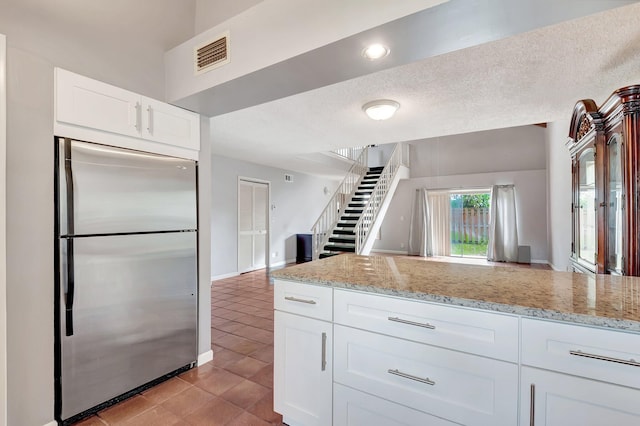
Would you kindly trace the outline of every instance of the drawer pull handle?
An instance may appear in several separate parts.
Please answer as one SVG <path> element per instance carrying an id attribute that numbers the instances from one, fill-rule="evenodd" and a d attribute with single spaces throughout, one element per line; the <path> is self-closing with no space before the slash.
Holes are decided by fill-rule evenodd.
<path id="1" fill-rule="evenodd" d="M 322 348 L 321 367 L 321 371 L 325 371 L 327 362 L 326 355 L 326 351 L 327 335 L 324 331 L 322 334 Z"/>
<path id="2" fill-rule="evenodd" d="M 291 296 L 287 296 L 286 295 L 285 300 L 303 303 L 316 305 L 316 301 L 312 300 L 302 299 Z"/>
<path id="3" fill-rule="evenodd" d="M 402 372 L 396 369 L 390 369 L 389 368 L 388 373 L 395 375 L 412 380 L 420 382 L 432 386 L 436 383 L 428 378 L 422 378 L 405 373 Z"/>
<path id="4" fill-rule="evenodd" d="M 433 329 L 437 328 L 433 325 L 428 323 L 422 323 L 406 320 L 396 317 L 388 317 L 389 322 L 390 321 L 397 322 L 410 325 L 421 327 L 429 329 Z"/>
<path id="5" fill-rule="evenodd" d="M 616 363 L 637 367 L 640 367 L 640 363 L 632 359 L 630 360 L 615 358 L 583 352 L 579 350 L 569 350 L 570 355 L 571 355 L 594 359 L 599 360 Z"/>
<path id="6" fill-rule="evenodd" d="M 531 384 L 530 387 L 530 426 L 535 426 L 535 384 Z"/>

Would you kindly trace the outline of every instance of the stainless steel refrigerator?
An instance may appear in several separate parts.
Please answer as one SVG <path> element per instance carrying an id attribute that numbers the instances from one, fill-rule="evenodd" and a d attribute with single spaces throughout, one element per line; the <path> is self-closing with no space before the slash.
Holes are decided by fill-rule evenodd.
<path id="1" fill-rule="evenodd" d="M 197 357 L 197 212 L 196 165 L 194 161 L 128 150 L 63 138 L 56 138 L 56 319 L 56 418 L 65 423 L 154 380 L 193 365 Z"/>

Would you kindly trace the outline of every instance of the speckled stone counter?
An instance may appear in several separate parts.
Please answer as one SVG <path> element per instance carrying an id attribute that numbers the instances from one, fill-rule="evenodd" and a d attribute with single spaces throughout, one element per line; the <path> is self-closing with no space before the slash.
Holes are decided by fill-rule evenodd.
<path id="1" fill-rule="evenodd" d="M 340 255 L 271 272 L 274 278 L 401 297 L 515 314 L 640 332 L 640 277 L 620 277 L 605 275 L 590 276 L 585 274 L 496 266 L 477 266 L 399 257 Z"/>

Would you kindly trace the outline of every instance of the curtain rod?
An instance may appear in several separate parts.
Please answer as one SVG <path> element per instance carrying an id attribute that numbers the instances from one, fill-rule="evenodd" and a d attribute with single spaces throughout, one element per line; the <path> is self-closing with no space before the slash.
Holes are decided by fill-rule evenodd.
<path id="1" fill-rule="evenodd" d="M 432 188 L 426 187 L 416 188 L 416 192 L 421 189 L 426 189 L 429 191 L 445 192 L 446 191 L 465 191 L 474 192 L 485 191 L 490 192 L 492 186 L 480 186 L 476 187 L 470 186 L 461 186 L 459 187 L 437 188 Z M 510 186 L 508 185 L 497 185 L 500 186 Z"/>

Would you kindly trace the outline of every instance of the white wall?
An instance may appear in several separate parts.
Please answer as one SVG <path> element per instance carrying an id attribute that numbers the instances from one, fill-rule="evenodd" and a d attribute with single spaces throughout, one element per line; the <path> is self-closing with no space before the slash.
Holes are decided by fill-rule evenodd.
<path id="1" fill-rule="evenodd" d="M 44 59 L 24 51 L 9 47 L 7 61 L 8 93 L 7 148 L 7 339 L 8 382 L 7 405 L 9 425 L 43 425 L 53 420 L 54 388 L 54 329 L 53 325 L 54 287 L 53 171 L 54 167 L 53 132 L 53 65 Z"/>
<path id="2" fill-rule="evenodd" d="M 54 273 L 53 186 L 53 67 L 58 66 L 159 99 L 164 99 L 164 51 L 178 40 L 184 40 L 192 35 L 194 1 L 148 0 L 132 3 L 124 0 L 83 2 L 75 0 L 63 0 L 54 3 L 42 0 L 3 0 L 0 16 L 0 27 L 7 35 L 8 52 L 7 63 L 7 169 L 6 173 L 7 233 L 7 409 L 9 425 L 41 426 L 53 420 L 54 389 L 53 318 Z M 210 268 L 208 217 L 207 202 L 200 206 L 201 217 L 207 218 L 201 230 L 200 277 L 204 276 L 204 292 L 209 289 Z M 208 309 L 209 297 L 207 292 L 201 300 L 199 322 L 201 351 L 210 349 L 210 317 Z M 201 162 L 199 172 L 208 178 L 210 173 L 208 158 Z M 204 182 L 205 199 L 211 194 Z"/>
<path id="3" fill-rule="evenodd" d="M 6 359 L 7 355 L 6 322 L 6 231 L 6 38 L 4 34 L 0 34 L 0 426 L 6 425 L 7 417 L 6 403 L 7 393 L 7 366 Z"/>
<path id="4" fill-rule="evenodd" d="M 530 245 L 532 261 L 546 262 L 548 254 L 546 232 L 547 227 L 546 214 L 546 170 L 529 170 L 521 171 L 416 178 L 401 181 L 395 193 L 382 225 L 381 232 L 381 240 L 375 241 L 374 250 L 398 252 L 407 253 L 411 208 L 415 194 L 415 189 L 422 188 L 443 188 L 488 187 L 495 184 L 514 184 L 516 188 L 516 203 L 519 245 Z"/>
<path id="5" fill-rule="evenodd" d="M 9 46 L 26 51 L 60 67 L 161 100 L 165 100 L 164 55 L 165 51 L 192 37 L 195 6 L 195 0 L 94 0 L 90 1 L 72 0 L 0 0 L 0 29 L 6 35 Z"/>
<path id="6" fill-rule="evenodd" d="M 390 21 L 441 3 L 448 0 L 405 0 L 400 2 L 385 0 L 349 1 L 337 0 L 272 0 L 261 2 L 224 22 L 209 29 L 166 53 L 167 98 L 172 102 L 301 54 Z M 230 31 L 230 63 L 194 77 L 193 64 L 193 48 L 220 35 L 226 31 Z"/>
<path id="7" fill-rule="evenodd" d="M 248 9 L 263 1 L 263 0 L 196 0 L 195 21 L 195 33 L 198 34 L 215 26 Z"/>
<path id="8" fill-rule="evenodd" d="M 569 135 L 570 119 L 549 123 L 546 132 L 546 144 L 548 168 L 548 229 L 549 251 L 549 263 L 555 270 L 568 271 L 571 247 L 571 159 L 568 148 L 564 145 Z"/>
<path id="9" fill-rule="evenodd" d="M 411 143 L 411 178 L 400 182 L 383 222 L 381 230 L 381 240 L 377 240 L 373 250 L 407 252 L 410 216 L 415 189 L 423 187 L 434 189 L 448 189 L 489 187 L 496 184 L 514 184 L 516 188 L 516 203 L 519 241 L 519 245 L 530 245 L 532 260 L 546 262 L 548 258 L 547 241 L 547 179 L 545 151 L 545 129 L 535 126 L 524 126 L 514 128 L 502 129 L 444 137 Z"/>
<path id="10" fill-rule="evenodd" d="M 538 126 L 521 126 L 517 127 L 462 134 L 430 139 L 411 143 L 411 177 L 440 176 L 446 176 L 463 174 L 521 170 L 534 170 L 545 169 L 545 129 Z"/>
<path id="11" fill-rule="evenodd" d="M 277 256 L 269 258 L 272 265 L 295 260 L 296 254 L 295 233 L 310 233 L 311 228 L 331 197 L 339 182 L 290 171 L 283 170 L 214 155 L 212 161 L 211 258 L 212 268 L 211 272 L 213 277 L 229 276 L 237 273 L 237 240 L 238 200 L 237 195 L 238 177 L 253 178 L 271 182 L 271 204 L 276 206 L 271 211 L 271 227 L 270 250 L 272 254 L 277 252 Z M 284 181 L 284 173 L 293 174 L 294 181 L 290 183 Z M 329 194 L 325 196 L 324 187 L 328 188 Z"/>

